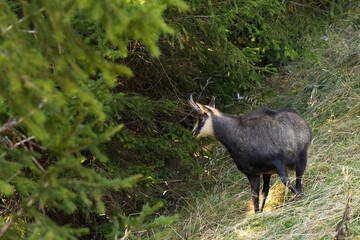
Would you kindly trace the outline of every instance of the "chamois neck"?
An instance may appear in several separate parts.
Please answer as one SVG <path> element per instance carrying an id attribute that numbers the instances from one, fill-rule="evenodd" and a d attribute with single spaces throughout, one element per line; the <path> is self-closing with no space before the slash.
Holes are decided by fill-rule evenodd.
<path id="1" fill-rule="evenodd" d="M 237 140 L 232 137 L 236 136 L 236 132 L 239 130 L 241 121 L 241 116 L 237 116 L 225 114 L 224 115 L 218 116 L 213 116 L 213 124 L 214 134 L 217 140 L 218 140 L 226 146 L 232 142 L 233 140 L 235 141 Z"/>

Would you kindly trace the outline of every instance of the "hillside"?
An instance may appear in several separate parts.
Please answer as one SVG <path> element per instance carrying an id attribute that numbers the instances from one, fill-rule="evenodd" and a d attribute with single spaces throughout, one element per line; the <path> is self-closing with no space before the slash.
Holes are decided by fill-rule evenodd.
<path id="1" fill-rule="evenodd" d="M 192 0 L 162 0 L 96 1 L 0 0 L 0 239 L 16 240 L 136 239 L 340 239 L 360 236 L 359 215 L 360 72 L 359 67 L 360 1 L 304 0 L 281 1 L 277 0 L 242 0 L 226 1 Z M 215 94 L 218 108 L 227 113 L 241 114 L 262 108 L 294 108 L 303 115 L 312 128 L 314 136 L 303 188 L 306 197 L 299 201 L 284 188 L 277 176 L 272 177 L 270 196 L 264 213 L 253 214 L 248 180 L 236 168 L 224 147 L 209 137 L 199 141 L 190 134 L 197 114 L 187 105 L 191 92 L 197 102 L 205 103 Z"/>
<path id="2" fill-rule="evenodd" d="M 333 239 L 360 239 L 360 95 L 359 40 L 360 30 L 351 26 L 343 27 L 331 26 L 322 46 L 313 47 L 320 57 L 317 63 L 294 62 L 283 67 L 283 71 L 246 97 L 247 101 L 240 103 L 236 102 L 229 108 L 250 110 L 265 107 L 273 108 L 288 107 L 294 108 L 301 112 L 313 130 L 313 139 L 307 168 L 304 178 L 303 190 L 306 196 L 301 201 L 295 201 L 293 194 L 285 189 L 277 175 L 271 178 L 271 187 L 264 213 L 253 214 L 249 184 L 244 174 L 239 172 L 223 146 L 216 144 L 213 148 L 213 156 L 205 167 L 205 173 L 197 188 L 193 190 L 180 211 L 178 220 L 170 227 L 172 232 L 169 239 Z M 249 102 L 255 96 L 259 97 L 257 103 Z M 292 172 L 290 178 L 295 179 Z"/>

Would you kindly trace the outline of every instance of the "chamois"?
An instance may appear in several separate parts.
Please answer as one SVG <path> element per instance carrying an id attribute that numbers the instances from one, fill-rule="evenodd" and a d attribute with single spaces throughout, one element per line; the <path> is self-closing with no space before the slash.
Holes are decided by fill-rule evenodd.
<path id="1" fill-rule="evenodd" d="M 192 94 L 188 103 L 199 116 L 192 132 L 195 137 L 213 136 L 225 146 L 233 159 L 239 170 L 245 174 L 248 178 L 250 183 L 253 203 L 255 213 L 263 211 L 266 199 L 269 191 L 270 179 L 271 175 L 276 173 L 280 176 L 282 183 L 298 196 L 303 196 L 301 183 L 307 162 L 307 154 L 311 141 L 312 136 L 311 129 L 305 121 L 295 110 L 289 109 L 279 109 L 274 111 L 266 109 L 246 115 L 235 116 L 223 113 L 215 108 L 215 99 L 213 96 L 209 105 L 202 105 L 193 101 Z M 296 187 L 289 181 L 287 170 L 295 170 L 296 174 Z M 263 179 L 263 185 L 262 198 L 259 209 L 259 198 L 260 178 L 261 174 Z"/>

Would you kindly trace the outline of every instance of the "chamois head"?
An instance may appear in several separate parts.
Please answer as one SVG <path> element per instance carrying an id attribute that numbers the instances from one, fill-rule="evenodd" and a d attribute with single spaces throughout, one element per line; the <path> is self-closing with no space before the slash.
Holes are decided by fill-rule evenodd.
<path id="1" fill-rule="evenodd" d="M 192 94 L 190 94 L 189 104 L 195 112 L 199 115 L 191 134 L 197 138 L 209 136 L 214 136 L 214 132 L 212 118 L 213 115 L 218 113 L 218 112 L 215 108 L 215 98 L 213 95 L 209 104 L 210 105 L 203 105 L 199 103 L 196 103 L 193 101 Z"/>

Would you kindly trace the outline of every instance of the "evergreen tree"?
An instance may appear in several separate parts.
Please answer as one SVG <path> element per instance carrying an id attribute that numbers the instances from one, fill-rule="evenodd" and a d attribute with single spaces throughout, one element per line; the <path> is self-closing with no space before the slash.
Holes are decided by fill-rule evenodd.
<path id="1" fill-rule="evenodd" d="M 191 113 L 186 105 L 187 94 L 196 91 L 199 98 L 215 94 L 225 103 L 233 101 L 237 92 L 259 84 L 267 75 L 276 73 L 276 68 L 284 62 L 313 54 L 305 34 L 318 30 L 319 37 L 309 42 L 320 41 L 321 27 L 351 4 L 346 1 L 317 1 L 239 0 L 233 1 L 175 0 L 0 0 L 0 237 L 6 239 L 43 239 L 110 238 L 138 236 L 156 238 L 164 234 L 152 235 L 147 229 L 170 223 L 174 218 L 156 217 L 163 203 L 179 205 L 188 188 L 187 180 L 199 179 L 203 163 L 210 154 L 193 139 L 190 133 Z M 137 211 L 136 217 L 125 217 Z"/>
<path id="2" fill-rule="evenodd" d="M 95 161 L 106 163 L 108 157 L 99 149 L 99 145 L 121 130 L 122 126 L 108 120 L 106 103 L 122 98 L 121 94 L 114 95 L 110 92 L 118 83 L 118 76 L 130 77 L 133 73 L 128 67 L 114 61 L 106 60 L 101 52 L 94 48 L 83 30 L 85 27 L 92 34 L 101 34 L 101 40 L 119 51 L 122 56 L 126 56 L 128 40 L 132 39 L 140 41 L 154 57 L 160 55 L 157 43 L 160 34 L 172 32 L 161 16 L 169 3 L 183 5 L 180 1 L 134 1 L 58 0 L 10 1 L 0 0 L 0 117 L 1 121 L 0 134 L 0 190 L 2 202 L 0 206 L 0 238 L 11 239 L 75 239 L 89 232 L 88 226 L 94 227 L 101 217 L 106 219 L 106 210 L 103 197 L 104 192 L 110 189 L 117 191 L 131 186 L 139 176 L 134 176 L 123 179 L 106 177 L 90 164 Z M 111 221 L 112 225 L 104 235 L 115 237 L 128 236 L 132 230 L 147 228 L 142 223 L 146 217 L 159 209 L 159 205 L 154 207 L 144 206 L 141 216 L 131 220 L 121 220 L 127 224 L 117 225 L 119 217 Z M 153 226 L 171 222 L 173 218 L 161 218 L 146 226 Z"/>

